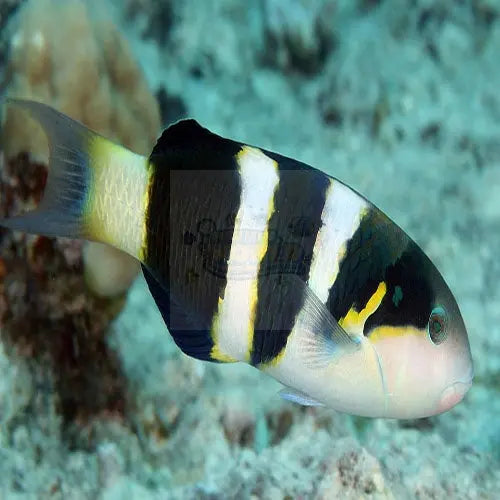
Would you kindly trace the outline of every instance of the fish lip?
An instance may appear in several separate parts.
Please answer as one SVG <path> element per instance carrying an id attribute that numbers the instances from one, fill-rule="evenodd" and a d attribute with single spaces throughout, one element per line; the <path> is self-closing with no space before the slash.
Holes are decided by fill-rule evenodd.
<path id="1" fill-rule="evenodd" d="M 441 392 L 438 403 L 438 414 L 443 413 L 449 410 L 455 406 L 462 401 L 465 396 L 472 385 L 473 376 L 469 376 L 464 380 L 454 382 L 448 386 Z"/>
<path id="2" fill-rule="evenodd" d="M 468 368 L 467 374 L 463 377 L 450 384 L 442 391 L 438 400 L 437 410 L 437 414 L 444 413 L 452 408 L 462 401 L 472 385 L 474 377 L 474 365 L 471 363 Z"/>

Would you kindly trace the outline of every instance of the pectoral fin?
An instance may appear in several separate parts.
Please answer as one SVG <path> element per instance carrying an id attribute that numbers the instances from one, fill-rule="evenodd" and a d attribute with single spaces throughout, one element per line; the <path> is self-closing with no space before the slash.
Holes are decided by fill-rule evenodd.
<path id="1" fill-rule="evenodd" d="M 343 329 L 332 315 L 326 306 L 306 283 L 298 277 L 294 276 L 294 286 L 302 286 L 304 301 L 302 309 L 297 318 L 295 326 L 298 332 L 297 340 L 300 344 L 299 351 L 304 363 L 310 367 L 323 367 L 338 360 L 342 356 L 355 352 L 359 349 L 362 341 L 360 337 L 350 335 Z"/>

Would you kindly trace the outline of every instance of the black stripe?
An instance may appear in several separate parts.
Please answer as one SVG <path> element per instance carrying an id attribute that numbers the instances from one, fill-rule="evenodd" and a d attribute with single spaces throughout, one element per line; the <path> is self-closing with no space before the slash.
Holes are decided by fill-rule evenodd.
<path id="1" fill-rule="evenodd" d="M 309 275 L 315 241 L 321 225 L 321 215 L 324 207 L 329 179 L 325 174 L 306 165 L 273 153 L 265 153 L 278 162 L 279 172 L 279 184 L 274 197 L 274 211 L 269 222 L 269 235 L 268 248 L 261 264 L 258 281 L 258 295 L 253 342 L 251 353 L 251 364 L 256 365 L 271 361 L 283 350 L 294 325 L 296 317 L 303 304 L 303 289 L 286 286 L 280 278 L 285 274 L 295 274 L 306 282 Z"/>
<path id="2" fill-rule="evenodd" d="M 150 291 L 164 320 L 167 325 L 177 325 L 177 328 L 172 328 L 171 332 L 176 343 L 181 350 L 187 354 L 198 359 L 212 361 L 210 354 L 213 344 L 207 334 L 206 330 L 196 323 L 196 318 L 192 315 L 186 314 L 186 309 L 172 299 L 170 295 L 153 276 L 143 264 L 142 270 Z"/>
<path id="3" fill-rule="evenodd" d="M 419 329 L 426 328 L 435 299 L 432 283 L 435 278 L 435 270 L 427 257 L 415 243 L 410 242 L 407 249 L 396 262 L 386 270 L 385 279 L 387 286 L 387 291 L 379 307 L 367 320 L 364 328 L 365 334 L 369 335 L 370 331 L 379 326 L 412 326 Z"/>
<path id="4" fill-rule="evenodd" d="M 235 156 L 241 148 L 240 144 L 220 137 L 203 128 L 192 120 L 186 120 L 168 128 L 157 143 L 150 158 L 153 174 L 149 192 L 149 203 L 146 221 L 145 265 L 167 294 L 160 307 L 171 309 L 162 312 L 170 331 L 185 353 L 207 360 L 213 344 L 210 333 L 213 318 L 217 311 L 219 297 L 223 295 L 226 284 L 227 263 L 231 247 L 234 217 L 240 205 L 241 187 Z M 206 344 L 200 347 L 200 339 L 204 334 Z M 172 309 L 183 311 L 173 315 Z M 189 324 L 185 321 L 186 316 L 192 319 Z M 197 328 L 191 328 L 190 324 L 195 324 Z"/>
<path id="5" fill-rule="evenodd" d="M 347 243 L 345 253 L 340 263 L 337 277 L 329 292 L 327 306 L 337 320 L 343 318 L 352 307 L 358 312 L 364 308 L 381 281 L 385 281 L 387 269 L 397 261 L 409 244 L 409 239 L 403 231 L 378 209 L 372 206 L 362 218 L 359 226 Z"/>

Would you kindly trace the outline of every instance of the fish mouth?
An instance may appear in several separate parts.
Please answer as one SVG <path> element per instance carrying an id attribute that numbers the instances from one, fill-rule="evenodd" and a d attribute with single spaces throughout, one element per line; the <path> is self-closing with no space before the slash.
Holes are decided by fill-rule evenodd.
<path id="1" fill-rule="evenodd" d="M 473 376 L 468 377 L 463 381 L 458 381 L 452 384 L 443 390 L 440 396 L 437 414 L 442 413 L 447 411 L 457 405 L 461 401 L 472 385 Z"/>

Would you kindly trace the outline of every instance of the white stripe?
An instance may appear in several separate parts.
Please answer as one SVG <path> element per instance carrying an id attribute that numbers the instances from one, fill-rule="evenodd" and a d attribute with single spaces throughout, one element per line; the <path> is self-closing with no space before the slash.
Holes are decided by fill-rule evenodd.
<path id="1" fill-rule="evenodd" d="M 363 211 L 369 207 L 368 203 L 346 186 L 332 178 L 328 187 L 321 217 L 322 225 L 318 233 L 314 246 L 308 284 L 321 301 L 326 303 L 329 291 L 338 274 L 340 261 L 348 241 L 359 226 Z M 326 401 L 338 398 L 334 402 L 339 408 L 341 402 L 346 401 L 345 391 L 341 389 L 342 395 L 334 396 L 341 393 L 332 390 L 325 380 L 340 380 L 340 387 L 349 386 L 350 382 L 359 378 L 359 370 L 356 370 L 357 363 L 366 363 L 369 358 L 366 354 L 364 344 L 360 352 L 348 357 L 342 358 L 336 363 L 330 364 L 323 368 L 309 368 L 304 365 L 302 350 L 307 343 L 310 332 L 299 327 L 305 312 L 302 308 L 288 340 L 286 349 L 283 356 L 278 363 L 266 365 L 264 371 L 285 384 L 308 394 L 316 394 L 319 400 Z M 373 371 L 365 371 L 371 376 L 377 376 L 375 371 L 377 367 L 373 363 Z M 365 380 L 363 387 L 371 385 Z"/>
<path id="2" fill-rule="evenodd" d="M 257 297 L 258 274 L 261 261 L 266 252 L 268 240 L 268 222 L 272 214 L 274 194 L 279 182 L 277 163 L 259 150 L 245 146 L 237 156 L 240 171 L 242 190 L 240 206 L 237 214 L 228 265 L 227 282 L 223 300 L 219 302 L 219 308 L 215 322 L 217 326 L 215 332 L 217 349 L 222 353 L 238 360 L 247 360 L 253 336 L 253 323 Z"/>
<path id="3" fill-rule="evenodd" d="M 326 304 L 328 293 L 336 278 L 339 270 L 339 263 L 345 250 L 346 244 L 359 226 L 362 211 L 368 207 L 367 202 L 349 188 L 338 181 L 331 179 L 327 190 L 325 203 L 321 217 L 322 223 L 315 242 L 309 276 L 308 284 L 317 296 Z"/>

